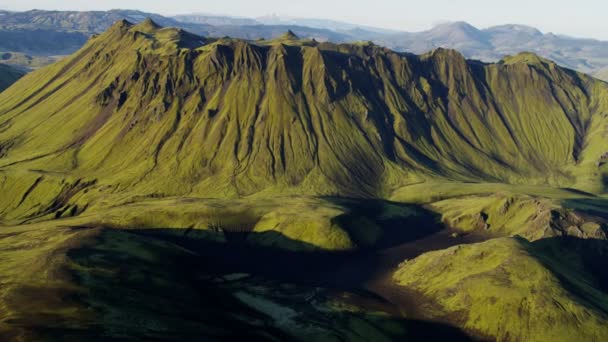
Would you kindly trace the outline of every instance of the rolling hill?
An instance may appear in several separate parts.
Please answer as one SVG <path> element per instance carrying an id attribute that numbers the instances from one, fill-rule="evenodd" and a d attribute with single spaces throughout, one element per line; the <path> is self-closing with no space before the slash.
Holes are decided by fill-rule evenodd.
<path id="1" fill-rule="evenodd" d="M 32 72 L 0 94 L 0 206 L 0 334 L 3 339 L 41 340 L 102 338 L 131 340 L 236 339 L 357 341 L 408 339 L 478 339 L 550 341 L 580 336 L 601 341 L 608 333 L 606 277 L 602 264 L 608 231 L 608 84 L 528 52 L 506 57 L 495 64 L 469 60 L 457 51 L 439 48 L 421 55 L 397 52 L 371 43 L 341 44 L 300 38 L 291 30 L 274 39 L 252 41 L 201 36 L 147 19 L 135 24 L 122 19 L 91 39 L 75 54 Z"/>

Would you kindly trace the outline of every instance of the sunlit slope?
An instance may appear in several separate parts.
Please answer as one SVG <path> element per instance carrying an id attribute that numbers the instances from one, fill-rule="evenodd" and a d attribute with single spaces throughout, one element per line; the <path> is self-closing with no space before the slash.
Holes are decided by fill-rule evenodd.
<path id="1" fill-rule="evenodd" d="M 608 339 L 606 307 L 608 298 L 606 294 L 606 275 L 601 260 L 606 252 L 605 243 L 590 240 L 546 239 L 531 243 L 519 238 L 502 238 L 471 245 L 463 245 L 424 254 L 414 259 L 403 262 L 393 277 L 398 284 L 414 289 L 436 302 L 435 316 L 443 317 L 470 331 L 474 331 L 490 340 L 507 341 L 597 341 Z"/>
<path id="2" fill-rule="evenodd" d="M 608 122 L 608 85 L 529 54 L 517 55 L 495 65 L 468 61 L 455 51 L 439 49 L 422 56 L 401 54 L 370 44 L 340 45 L 303 41 L 290 34 L 273 41 L 209 40 L 175 29 L 159 27 L 150 20 L 134 26 L 122 20 L 67 59 L 28 75 L 0 96 L 0 168 L 39 170 L 93 180 L 139 194 L 236 196 L 255 193 L 382 194 L 398 186 L 429 178 L 446 178 L 464 181 L 497 181 L 511 183 L 540 183 L 578 187 L 599 193 L 605 186 L 606 126 Z"/>

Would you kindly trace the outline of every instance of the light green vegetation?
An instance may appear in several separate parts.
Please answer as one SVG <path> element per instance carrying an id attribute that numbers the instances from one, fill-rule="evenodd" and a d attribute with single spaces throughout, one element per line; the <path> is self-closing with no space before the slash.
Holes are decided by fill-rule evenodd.
<path id="1" fill-rule="evenodd" d="M 606 235 L 605 219 L 598 217 L 593 217 L 558 206 L 552 200 L 519 195 L 499 194 L 489 196 L 471 196 L 441 201 L 432 204 L 431 208 L 436 211 L 442 213 L 444 223 L 450 226 L 466 232 L 476 231 L 489 236 L 513 236 L 518 235 L 532 241 L 550 237 L 568 235 L 582 238 L 605 239 Z"/>
<path id="2" fill-rule="evenodd" d="M 608 112 L 606 84 L 528 54 L 512 58 L 500 64 L 482 64 L 466 60 L 455 51 L 439 49 L 423 56 L 402 55 L 374 45 L 338 45 L 286 38 L 255 43 L 231 39 L 210 40 L 175 29 L 161 28 L 149 21 L 134 26 L 122 21 L 105 33 L 92 39 L 82 50 L 56 64 L 30 74 L 0 97 L 0 142 L 3 154 L 0 167 L 68 173 L 83 179 L 95 179 L 136 195 L 160 194 L 197 197 L 290 194 L 385 195 L 396 188 L 426 179 L 441 179 L 569 186 L 595 192 L 604 192 L 605 165 L 601 164 Z"/>
<path id="3" fill-rule="evenodd" d="M 594 198 L 594 195 L 571 189 L 567 189 L 538 185 L 524 185 L 497 183 L 472 183 L 450 182 L 425 182 L 400 188 L 393 192 L 389 199 L 400 202 L 426 204 L 452 198 L 470 195 L 491 195 L 497 193 L 506 192 L 515 194 L 549 198 L 558 200 L 575 199 L 585 199 Z"/>
<path id="4" fill-rule="evenodd" d="M 442 310 L 435 315 L 442 316 L 482 335 L 504 341 L 563 341 L 604 340 L 608 337 L 606 309 L 608 304 L 608 297 L 584 261 L 583 250 L 591 247 L 582 243 L 576 254 L 567 243 L 556 240 L 545 240 L 532 244 L 520 239 L 502 238 L 478 244 L 459 246 L 440 251 L 427 253 L 415 259 L 404 262 L 393 277 L 399 284 L 413 288 L 434 299 Z M 604 244 L 602 248 L 595 257 L 600 258 L 605 248 Z M 597 269 L 593 269 L 594 274 L 598 275 Z"/>
<path id="5" fill-rule="evenodd" d="M 363 201 L 313 197 L 279 196 L 269 199 L 236 199 L 232 200 L 192 198 L 122 198 L 118 196 L 110 196 L 86 209 L 81 202 L 88 193 L 70 198 L 65 196 L 79 186 L 69 182 L 63 184 L 40 181 L 33 191 L 26 181 L 18 191 L 25 194 L 30 191 L 19 208 L 10 207 L 3 209 L 8 213 L 19 213 L 19 217 L 1 216 L 14 224 L 30 224 L 46 226 L 80 226 L 109 227 L 117 229 L 156 230 L 179 236 L 187 235 L 190 239 L 203 239 L 226 242 L 226 234 L 246 235 L 251 244 L 294 250 L 318 250 L 335 251 L 374 247 L 393 233 L 387 231 L 391 220 L 425 219 L 430 214 L 416 207 L 375 200 Z M 58 197 L 36 197 L 36 192 L 47 194 L 46 186 L 63 188 Z M 405 239 L 415 231 L 404 229 L 399 233 Z M 19 186 L 18 182 L 4 181 L 15 187 Z M 115 203 L 107 208 L 106 201 Z M 20 179 L 28 179 L 23 174 Z M 12 190 L 5 187 L 6 192 Z M 58 218 L 63 219 L 46 221 Z"/>

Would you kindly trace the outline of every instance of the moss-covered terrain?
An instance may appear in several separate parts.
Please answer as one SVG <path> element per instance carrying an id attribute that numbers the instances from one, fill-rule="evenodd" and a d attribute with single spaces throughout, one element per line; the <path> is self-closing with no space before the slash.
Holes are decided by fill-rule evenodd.
<path id="1" fill-rule="evenodd" d="M 162 28 L 149 20 L 134 26 L 122 20 L 105 33 L 94 38 L 75 55 L 29 75 L 0 97 L 0 166 L 4 169 L 27 169 L 63 173 L 100 181 L 142 195 L 239 196 L 276 193 L 385 196 L 397 187 L 431 179 L 553 185 L 602 193 L 606 185 L 605 142 L 608 85 L 530 54 L 513 56 L 495 65 L 466 60 L 456 51 L 439 49 L 422 56 L 400 54 L 372 44 L 339 45 L 302 40 L 289 34 L 272 41 L 212 40 L 175 29 Z"/>
<path id="2" fill-rule="evenodd" d="M 498 238 L 482 243 L 464 246 L 458 246 L 436 252 L 431 252 L 414 259 L 403 262 L 393 277 L 398 283 L 415 289 L 425 296 L 431 297 L 438 306 L 433 313 L 490 339 L 521 341 L 598 341 L 608 338 L 606 307 L 608 298 L 604 282 L 605 272 L 601 269 L 607 246 L 591 241 L 548 239 L 533 243 L 514 238 Z"/>
<path id="3" fill-rule="evenodd" d="M 0 94 L 0 280 L 0 338 L 20 340 L 114 339 L 135 340 L 231 339 L 360 341 L 409 339 L 598 340 L 606 339 L 606 278 L 602 267 L 608 229 L 608 85 L 526 52 L 491 65 L 465 59 L 456 51 L 438 49 L 421 56 L 397 53 L 372 44 L 332 44 L 300 39 L 290 32 L 274 40 L 209 39 L 147 21 L 134 25 L 122 20 L 87 43 L 78 53 L 29 74 Z"/>

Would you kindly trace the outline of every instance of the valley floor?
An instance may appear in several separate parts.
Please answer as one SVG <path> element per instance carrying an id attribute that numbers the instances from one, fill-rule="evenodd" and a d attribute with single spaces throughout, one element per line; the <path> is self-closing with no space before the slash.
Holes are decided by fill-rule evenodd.
<path id="1" fill-rule="evenodd" d="M 608 335 L 608 274 L 602 265 L 607 249 L 608 198 L 573 190 L 493 184 L 434 183 L 414 185 L 395 192 L 390 201 L 329 197 L 287 197 L 268 199 L 133 198 L 113 207 L 94 206 L 72 216 L 36 218 L 19 224 L 7 223 L 0 230 L 0 338 L 10 340 L 77 340 L 98 338 L 112 340 L 180 340 L 205 337 L 213 341 L 240 338 L 263 340 L 387 341 L 407 338 L 415 340 L 604 340 Z"/>

